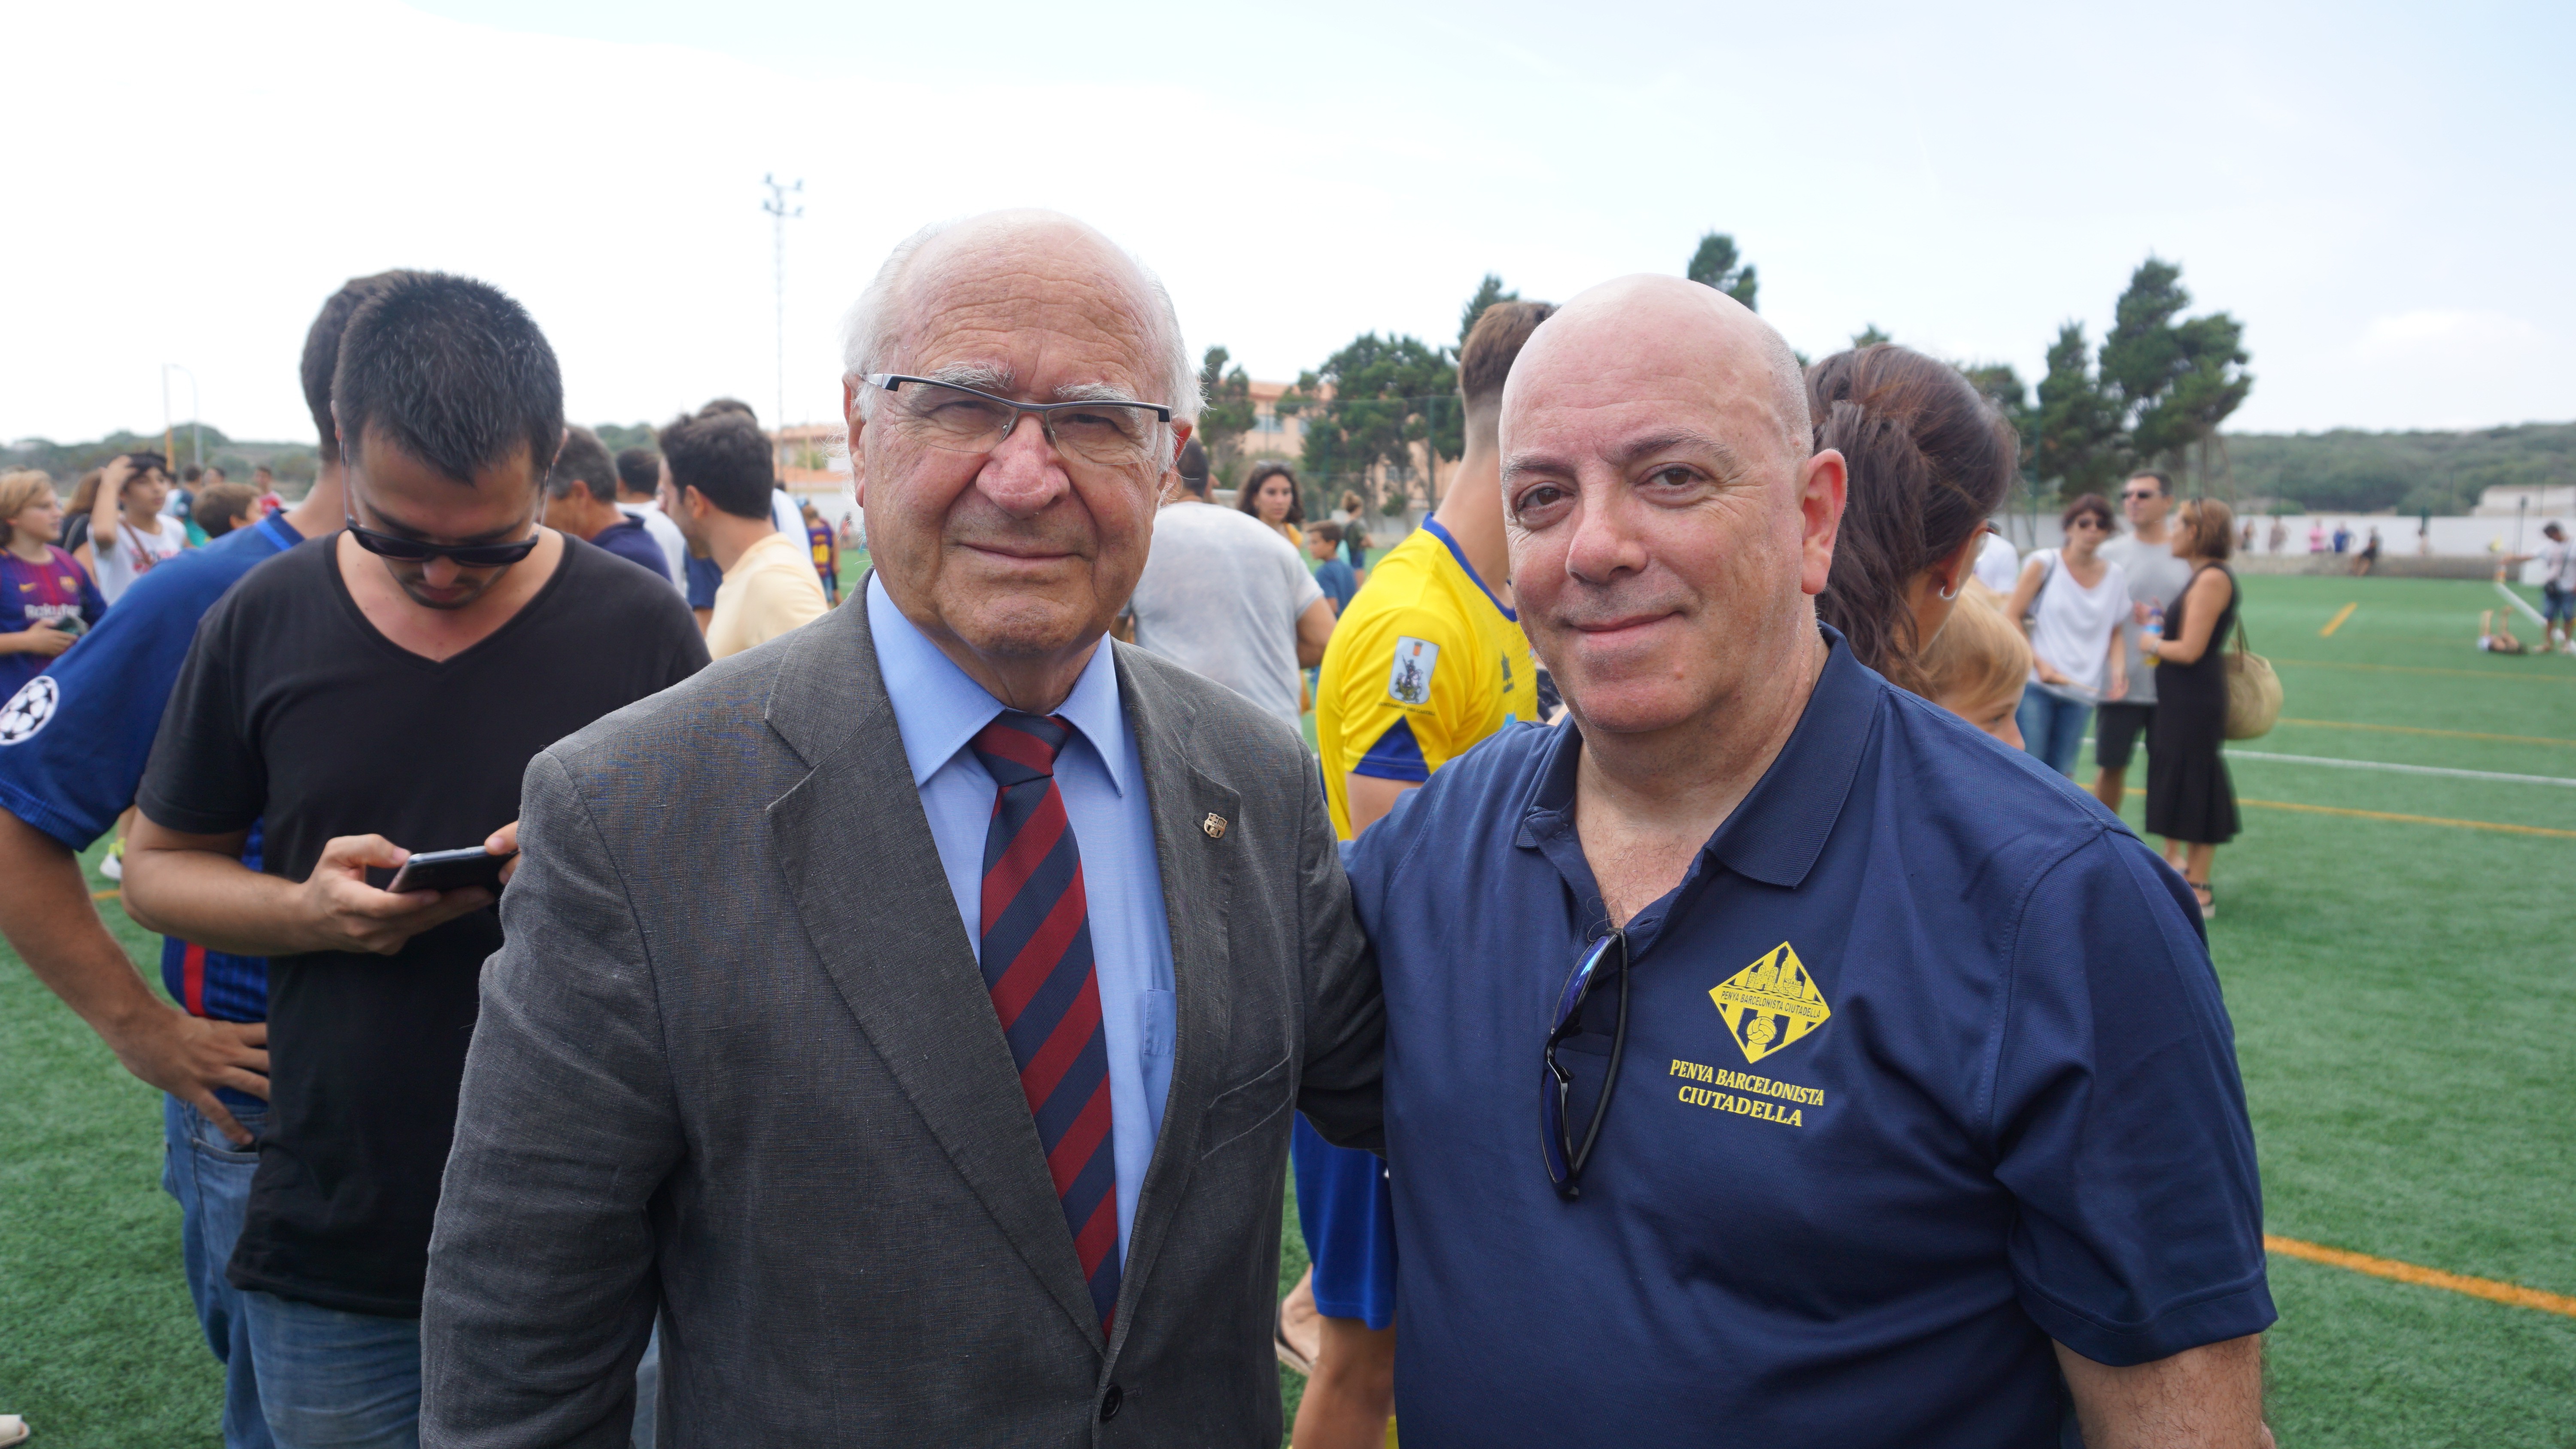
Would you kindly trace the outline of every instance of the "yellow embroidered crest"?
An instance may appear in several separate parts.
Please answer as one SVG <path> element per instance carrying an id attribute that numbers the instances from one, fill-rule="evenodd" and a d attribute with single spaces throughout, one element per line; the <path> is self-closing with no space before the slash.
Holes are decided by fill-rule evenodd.
<path id="1" fill-rule="evenodd" d="M 1749 1065 L 1785 1047 L 1823 1025 L 1831 1010 L 1789 943 L 1785 942 L 1708 993 Z"/>

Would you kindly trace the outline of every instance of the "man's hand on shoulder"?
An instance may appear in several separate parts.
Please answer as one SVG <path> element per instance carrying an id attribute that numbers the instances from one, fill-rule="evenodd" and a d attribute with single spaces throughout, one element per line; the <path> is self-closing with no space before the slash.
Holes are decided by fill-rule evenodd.
<path id="1" fill-rule="evenodd" d="M 2126 1367 L 2102 1365 L 2058 1343 L 2055 1352 L 2075 1403 L 2083 1440 L 2088 1449 L 2273 1449 L 2275 1440 L 2263 1420 L 2259 1335 L 2250 1335 L 2183 1351 L 2163 1359 Z"/>

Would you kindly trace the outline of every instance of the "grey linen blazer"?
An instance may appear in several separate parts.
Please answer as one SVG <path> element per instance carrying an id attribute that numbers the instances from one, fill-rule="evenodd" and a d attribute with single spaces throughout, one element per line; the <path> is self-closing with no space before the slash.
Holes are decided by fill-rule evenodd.
<path id="1" fill-rule="evenodd" d="M 1103 1341 L 1011 1058 L 937 856 L 877 666 L 864 604 L 854 604 L 601 721 L 534 758 L 524 782 L 521 865 L 501 904 L 507 944 L 488 962 L 432 1244 L 423 1315 L 423 1442 L 435 1449 L 626 1444 L 637 1362 L 660 1311 L 663 1446 L 1042 1445 L 1276 1446 L 1281 1432 L 1270 1332 L 1292 1103 L 1352 1145 L 1376 1145 L 1382 1018 L 1374 964 L 1356 923 L 1313 763 L 1287 728 L 1225 689 L 1144 652 L 1115 646 L 1122 699 L 1139 744 L 1173 952 L 1178 1032 L 1168 1103 L 1134 1218 L 1112 1338 Z"/>

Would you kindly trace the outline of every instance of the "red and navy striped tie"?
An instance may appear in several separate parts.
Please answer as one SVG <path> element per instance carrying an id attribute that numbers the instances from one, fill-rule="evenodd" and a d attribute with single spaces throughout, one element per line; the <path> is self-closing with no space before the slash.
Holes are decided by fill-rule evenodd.
<path id="1" fill-rule="evenodd" d="M 1111 1328 L 1119 1289 L 1118 1214 L 1108 1062 L 1080 856 L 1052 768 L 1072 729 L 1060 718 L 1005 711 L 975 737 L 970 746 L 999 787 L 985 847 L 982 884 L 980 961 L 1001 1026 L 1005 1032 L 1104 1336 Z"/>

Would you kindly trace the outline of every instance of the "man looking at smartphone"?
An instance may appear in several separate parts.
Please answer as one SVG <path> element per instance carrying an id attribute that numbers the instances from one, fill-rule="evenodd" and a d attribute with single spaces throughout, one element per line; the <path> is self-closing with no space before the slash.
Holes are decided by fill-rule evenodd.
<path id="1" fill-rule="evenodd" d="M 318 428 L 318 476 L 302 501 L 152 570 L 69 652 L 54 659 L 0 708 L 0 880 L 0 929 L 36 976 L 95 1031 L 130 1073 L 164 1092 L 165 1188 L 181 1206 L 182 1264 L 208 1346 L 225 1370 L 223 1436 L 226 1449 L 265 1449 L 270 1444 L 238 1296 L 224 1275 L 249 1196 L 258 1136 L 266 1126 L 266 962 L 173 937 L 161 942 L 161 976 L 169 1001 L 157 998 L 100 917 L 77 853 L 113 829 L 136 797 L 160 719 L 203 615 L 259 563 L 341 524 L 343 468 L 328 394 L 345 325 L 361 303 L 394 274 L 351 279 L 328 299 L 309 328 L 299 368 L 305 400 Z M 257 861 L 259 840 L 253 831 L 244 858 Z"/>
<path id="2" fill-rule="evenodd" d="M 270 1121 L 229 1280 L 240 1291 L 267 1422 L 277 1444 L 409 1445 L 417 1439 L 419 1293 L 482 961 L 502 943 L 490 889 L 392 894 L 380 887 L 414 847 L 511 849 L 521 771 L 544 745 L 693 673 L 707 658 L 684 606 L 666 584 L 542 525 L 542 481 L 565 432 L 554 354 L 526 311 L 491 287 L 449 275 L 405 274 L 360 307 L 342 340 L 331 396 L 346 467 L 346 531 L 305 544 L 255 571 L 207 616 L 175 688 L 142 787 L 126 882 L 128 909 L 142 923 L 221 949 L 270 956 Z M 238 849 L 253 820 L 266 823 L 263 872 L 244 868 Z"/>

